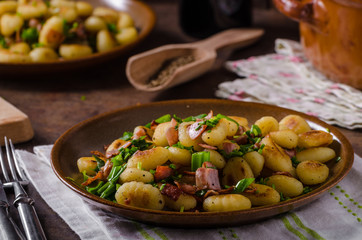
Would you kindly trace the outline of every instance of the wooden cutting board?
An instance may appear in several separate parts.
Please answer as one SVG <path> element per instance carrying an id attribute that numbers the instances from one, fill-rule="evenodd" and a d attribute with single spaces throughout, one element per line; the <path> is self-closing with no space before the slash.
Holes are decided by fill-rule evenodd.
<path id="1" fill-rule="evenodd" d="M 0 97 L 0 146 L 4 146 L 4 136 L 5 136 L 12 140 L 13 143 L 18 143 L 27 141 L 33 138 L 34 132 L 29 119 L 27 115 L 22 112 L 11 104 Z"/>

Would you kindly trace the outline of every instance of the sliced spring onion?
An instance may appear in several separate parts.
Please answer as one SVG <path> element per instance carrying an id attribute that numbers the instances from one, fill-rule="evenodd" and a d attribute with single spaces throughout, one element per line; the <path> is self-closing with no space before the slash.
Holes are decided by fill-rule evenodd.
<path id="1" fill-rule="evenodd" d="M 240 193 L 244 192 L 244 191 L 250 184 L 254 182 L 255 178 L 246 178 L 241 180 L 236 184 L 236 185 L 233 191 L 234 194 Z"/>
<path id="2" fill-rule="evenodd" d="M 210 152 L 206 152 L 207 151 L 203 152 L 197 152 L 192 154 L 191 167 L 191 171 L 195 171 L 199 168 L 201 167 L 204 162 L 210 161 Z"/>

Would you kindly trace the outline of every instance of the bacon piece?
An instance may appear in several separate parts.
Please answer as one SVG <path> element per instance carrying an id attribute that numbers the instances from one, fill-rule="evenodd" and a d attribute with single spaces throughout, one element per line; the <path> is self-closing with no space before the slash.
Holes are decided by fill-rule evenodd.
<path id="1" fill-rule="evenodd" d="M 202 143 L 199 143 L 198 145 L 206 149 L 217 150 L 217 147 Z"/>
<path id="2" fill-rule="evenodd" d="M 226 189 L 222 189 L 217 192 L 221 194 L 226 194 L 231 193 L 234 189 L 234 187 L 232 186 Z"/>
<path id="3" fill-rule="evenodd" d="M 214 190 L 208 190 L 203 197 L 204 197 L 204 199 L 208 197 L 209 196 L 215 195 L 219 195 L 219 192 L 218 192 Z"/>
<path id="4" fill-rule="evenodd" d="M 216 168 L 211 162 L 207 161 L 205 162 L 203 162 L 202 165 L 203 168 L 214 168 L 215 169 Z"/>
<path id="5" fill-rule="evenodd" d="M 161 165 L 157 166 L 154 176 L 155 181 L 158 182 L 162 180 L 167 178 L 172 175 L 173 171 L 174 170 L 167 166 L 159 166 Z"/>
<path id="6" fill-rule="evenodd" d="M 98 151 L 91 151 L 91 155 L 92 154 L 100 158 L 104 161 L 105 156 L 104 155 L 104 154 Z"/>
<path id="7" fill-rule="evenodd" d="M 81 184 L 84 186 L 86 186 L 90 184 L 96 180 L 99 179 L 104 179 L 103 177 L 103 173 L 102 171 L 98 171 L 98 173 L 93 177 L 89 177 L 86 181 Z"/>
<path id="8" fill-rule="evenodd" d="M 243 191 L 246 193 L 255 193 L 257 190 L 255 187 L 249 186 Z"/>
<path id="9" fill-rule="evenodd" d="M 154 119 L 151 123 L 150 129 L 153 130 L 157 129 L 155 128 L 159 125 Z"/>
<path id="10" fill-rule="evenodd" d="M 213 112 L 211 109 L 210 111 L 206 117 L 204 119 L 208 120 L 212 118 L 213 116 Z"/>
<path id="11" fill-rule="evenodd" d="M 294 149 L 284 149 L 285 153 L 291 158 L 296 156 L 296 150 Z"/>
<path id="12" fill-rule="evenodd" d="M 135 139 L 136 140 L 143 136 L 146 136 L 147 134 L 146 130 L 142 127 L 139 126 L 135 128 L 134 133 L 132 139 Z"/>
<path id="13" fill-rule="evenodd" d="M 170 146 L 172 146 L 178 142 L 178 131 L 174 128 L 177 126 L 177 122 L 173 117 L 171 121 L 171 126 L 166 130 L 165 135 L 166 138 L 169 145 Z"/>
<path id="14" fill-rule="evenodd" d="M 196 170 L 196 185 L 198 189 L 206 189 L 217 190 L 221 190 L 218 174 L 218 170 L 217 169 L 201 167 Z"/>
<path id="15" fill-rule="evenodd" d="M 162 194 L 175 201 L 177 201 L 179 197 L 182 193 L 181 189 L 174 185 L 172 185 L 168 183 L 166 183 L 161 191 Z"/>
<path id="16" fill-rule="evenodd" d="M 196 122 L 192 124 L 188 127 L 188 133 L 191 139 L 194 140 L 197 138 L 206 130 L 207 126 L 205 125 L 199 125 L 200 122 Z"/>
<path id="17" fill-rule="evenodd" d="M 237 144 L 242 145 L 244 145 L 248 143 L 248 138 L 246 135 L 242 135 L 236 138 L 231 139 L 234 140 Z"/>
<path id="18" fill-rule="evenodd" d="M 107 178 L 113 166 L 113 165 L 112 161 L 108 160 L 107 160 L 105 164 L 101 169 L 101 170 L 103 173 L 103 177 L 104 179 Z"/>
<path id="19" fill-rule="evenodd" d="M 194 195 L 195 194 L 197 190 L 196 186 L 189 184 L 178 182 L 176 181 L 174 182 L 178 188 L 182 190 L 182 192 L 184 192 L 188 194 Z"/>
<path id="20" fill-rule="evenodd" d="M 238 148 L 237 145 L 231 142 L 224 142 L 223 145 L 223 150 L 227 153 L 225 154 L 229 154 L 233 151 Z"/>

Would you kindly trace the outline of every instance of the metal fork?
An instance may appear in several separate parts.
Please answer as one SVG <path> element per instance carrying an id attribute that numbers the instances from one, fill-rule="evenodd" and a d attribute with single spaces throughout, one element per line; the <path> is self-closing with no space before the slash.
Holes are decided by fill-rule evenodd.
<path id="1" fill-rule="evenodd" d="M 45 240 L 46 238 L 43 230 L 35 210 L 34 206 L 34 200 L 28 196 L 21 183 L 29 181 L 18 164 L 15 153 L 15 149 L 10 139 L 8 140 L 5 136 L 5 145 L 6 153 L 12 178 L 11 180 L 9 176 L 6 168 L 3 163 L 1 165 L 4 177 L 7 182 L 11 184 L 14 190 L 15 199 L 13 204 L 18 210 L 19 214 L 24 230 L 27 240 Z"/>

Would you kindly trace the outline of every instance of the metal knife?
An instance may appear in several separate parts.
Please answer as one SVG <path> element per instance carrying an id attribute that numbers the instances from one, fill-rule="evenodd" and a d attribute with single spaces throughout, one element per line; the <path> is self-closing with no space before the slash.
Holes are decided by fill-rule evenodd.
<path id="1" fill-rule="evenodd" d="M 19 228 L 13 220 L 9 214 L 9 208 L 10 206 L 7 199 L 1 180 L 0 181 L 0 239 L 7 240 L 26 240 L 26 239 Z"/>

